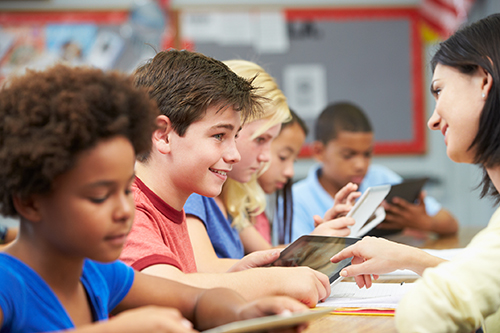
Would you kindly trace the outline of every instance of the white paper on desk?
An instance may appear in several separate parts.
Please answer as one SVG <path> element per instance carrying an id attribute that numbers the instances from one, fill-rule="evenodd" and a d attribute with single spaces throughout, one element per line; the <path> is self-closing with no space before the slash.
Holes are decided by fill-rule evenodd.
<path id="1" fill-rule="evenodd" d="M 433 249 L 421 249 L 424 251 L 432 255 L 443 259 L 450 260 L 463 251 L 463 248 L 456 248 L 454 249 L 439 249 L 441 250 Z M 385 274 L 380 275 L 381 278 L 388 277 L 392 278 L 396 276 L 411 276 L 418 277 L 418 274 L 410 270 L 404 269 L 406 270 L 396 270 L 392 272 Z"/>
<path id="2" fill-rule="evenodd" d="M 413 283 L 374 283 L 371 288 L 364 288 L 360 289 L 355 282 L 341 282 L 333 287 L 329 298 L 324 302 L 317 304 L 317 306 L 340 307 L 362 307 L 385 308 L 395 309 L 403 296 L 413 287 Z"/>

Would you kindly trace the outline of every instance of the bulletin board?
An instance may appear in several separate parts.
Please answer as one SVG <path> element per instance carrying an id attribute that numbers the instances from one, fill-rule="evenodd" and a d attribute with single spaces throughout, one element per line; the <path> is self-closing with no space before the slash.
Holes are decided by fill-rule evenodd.
<path id="1" fill-rule="evenodd" d="M 155 30 L 140 30 L 140 26 L 133 20 L 133 14 L 128 10 L 114 10 L 104 11 L 78 10 L 72 11 L 58 10 L 56 11 L 6 11 L 0 13 L 0 84 L 10 75 L 23 73 L 26 68 L 42 69 L 61 61 L 71 65 L 89 65 L 106 70 L 117 69 L 126 72 L 130 72 L 142 61 L 154 55 L 156 51 L 151 45 L 163 45 L 165 27 L 161 26 Z M 158 17 L 165 23 L 164 15 L 159 13 Z"/>
<path id="2" fill-rule="evenodd" d="M 287 9 L 283 11 L 289 39 L 286 51 L 274 53 L 259 52 L 255 47 L 233 43 L 223 43 L 206 40 L 191 41 L 195 50 L 220 60 L 237 59 L 251 60 L 262 66 L 275 78 L 287 97 L 290 105 L 313 130 L 315 118 L 329 102 L 350 101 L 358 105 L 366 112 L 372 123 L 375 135 L 374 154 L 425 154 L 425 120 L 424 115 L 422 42 L 419 29 L 420 17 L 417 8 L 353 8 Z M 310 156 L 311 133 L 300 156 Z"/>

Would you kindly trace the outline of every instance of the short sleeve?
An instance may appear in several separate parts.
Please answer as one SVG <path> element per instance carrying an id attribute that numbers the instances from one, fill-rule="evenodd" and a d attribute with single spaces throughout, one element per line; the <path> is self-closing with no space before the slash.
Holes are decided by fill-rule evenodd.
<path id="1" fill-rule="evenodd" d="M 182 266 L 179 261 L 177 256 L 169 246 L 175 246 L 175 244 L 168 244 L 164 238 L 159 226 L 157 223 L 153 223 L 154 219 L 148 212 L 142 209 L 136 208 L 134 223 L 131 231 L 127 239 L 126 245 L 119 258 L 128 265 L 139 271 L 156 264 L 165 264 L 175 266 L 182 271 Z"/>
<path id="2" fill-rule="evenodd" d="M 123 299 L 127 295 L 131 288 L 133 283 L 135 274 L 134 270 L 130 267 L 119 261 L 115 261 L 115 262 L 107 264 L 97 264 L 99 269 L 103 275 L 107 283 L 110 293 L 109 292 L 108 308 L 111 312 Z"/>
<path id="3" fill-rule="evenodd" d="M 187 200 L 184 206 L 185 214 L 187 215 L 191 215 L 195 216 L 202 221 L 207 229 L 208 214 L 207 209 L 203 200 L 202 196 L 198 194 L 191 194 Z"/>

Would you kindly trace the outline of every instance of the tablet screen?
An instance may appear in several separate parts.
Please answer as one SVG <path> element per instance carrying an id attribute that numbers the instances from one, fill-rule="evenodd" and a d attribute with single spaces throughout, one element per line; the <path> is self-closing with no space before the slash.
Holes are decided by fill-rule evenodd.
<path id="1" fill-rule="evenodd" d="M 274 266 L 291 267 L 302 266 L 306 266 L 321 272 L 328 276 L 331 284 L 339 278 L 339 274 L 342 269 L 350 264 L 351 258 L 346 259 L 340 262 L 335 264 L 330 261 L 331 257 L 346 247 L 357 242 L 360 238 L 337 237 L 327 236 L 304 235 L 299 238 L 282 251 L 279 258 L 270 265 Z"/>

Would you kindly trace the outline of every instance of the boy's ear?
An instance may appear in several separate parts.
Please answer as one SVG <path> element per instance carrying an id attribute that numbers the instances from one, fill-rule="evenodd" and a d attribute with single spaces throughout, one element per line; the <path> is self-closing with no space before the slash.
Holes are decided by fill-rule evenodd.
<path id="1" fill-rule="evenodd" d="M 326 148 L 324 143 L 320 141 L 313 141 L 311 145 L 311 149 L 312 155 L 313 158 L 320 162 L 323 162 L 323 158 L 325 149 Z"/>
<path id="2" fill-rule="evenodd" d="M 22 198 L 18 196 L 13 196 L 13 204 L 18 214 L 23 217 L 23 218 L 32 222 L 38 222 L 41 220 L 41 216 L 38 201 L 36 196 L 32 195 L 27 198 Z"/>
<path id="3" fill-rule="evenodd" d="M 160 153 L 165 154 L 169 153 L 171 148 L 170 145 L 170 136 L 173 132 L 173 130 L 170 119 L 166 115 L 161 115 L 156 118 L 156 122 L 157 128 L 153 133 L 152 138 L 152 143 Z"/>

